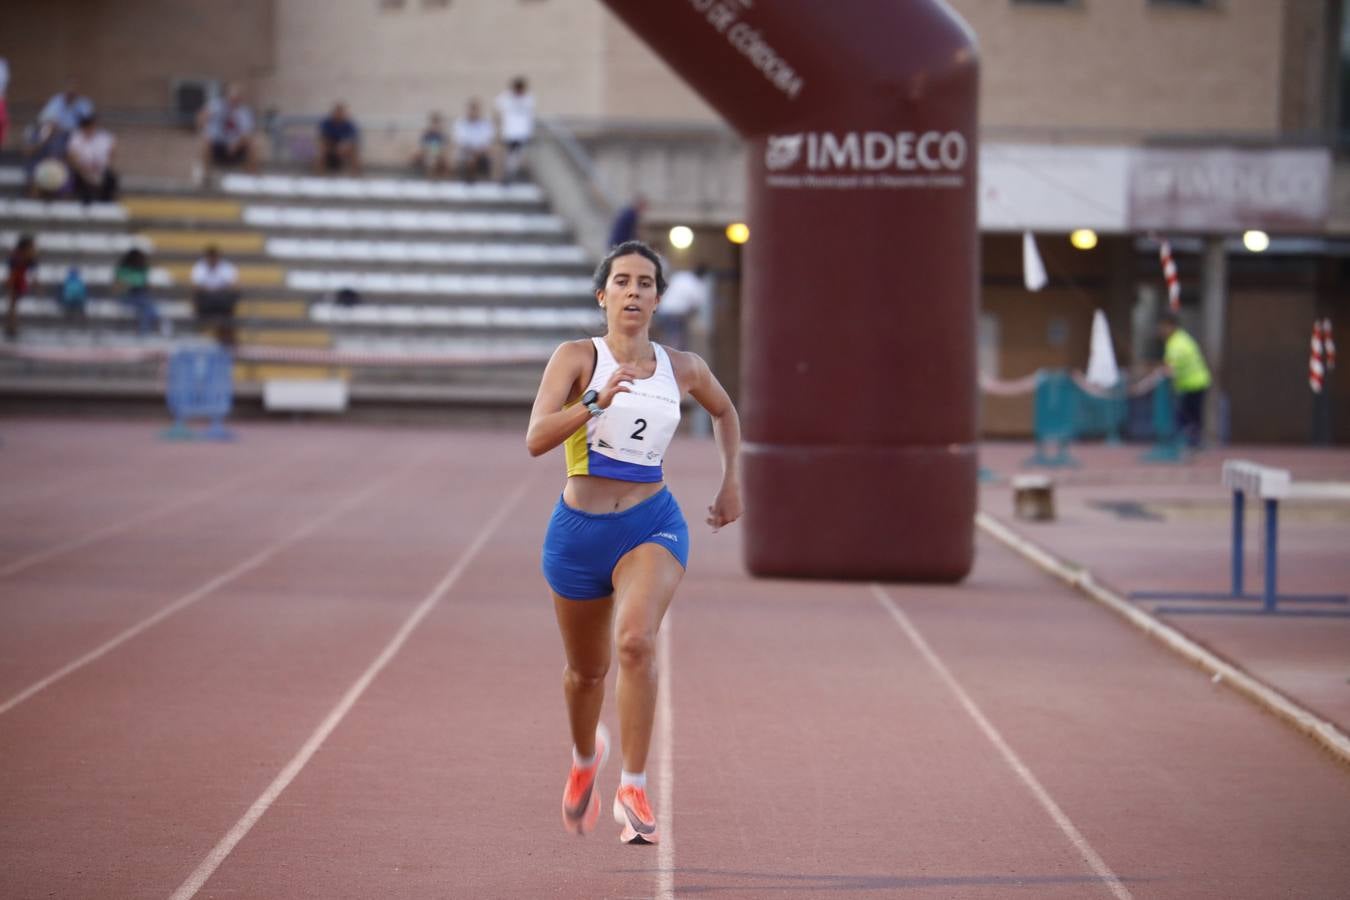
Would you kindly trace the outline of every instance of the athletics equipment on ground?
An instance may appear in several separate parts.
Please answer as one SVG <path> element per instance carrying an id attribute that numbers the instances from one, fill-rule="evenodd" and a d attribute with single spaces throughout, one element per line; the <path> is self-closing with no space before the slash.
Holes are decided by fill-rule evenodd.
<path id="1" fill-rule="evenodd" d="M 1343 594 L 1279 594 L 1277 585 L 1278 503 L 1286 498 L 1350 501 L 1350 482 L 1295 483 L 1289 470 L 1264 466 L 1246 460 L 1225 460 L 1222 471 L 1222 484 L 1232 491 L 1231 591 L 1225 592 L 1142 591 L 1129 594 L 1132 600 L 1245 601 L 1260 600 L 1260 605 L 1216 607 L 1191 606 L 1157 608 L 1154 612 L 1168 614 L 1276 615 L 1306 617 L 1350 617 L 1350 609 L 1288 609 L 1279 607 L 1279 601 L 1318 603 L 1332 605 L 1350 603 L 1350 598 Z M 1248 493 L 1260 499 L 1265 508 L 1264 587 L 1260 595 L 1245 594 L 1243 582 L 1245 501 Z"/>

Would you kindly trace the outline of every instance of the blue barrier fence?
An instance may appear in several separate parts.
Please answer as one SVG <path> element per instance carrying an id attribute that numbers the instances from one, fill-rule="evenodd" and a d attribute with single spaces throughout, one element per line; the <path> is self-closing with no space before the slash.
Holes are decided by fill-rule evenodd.
<path id="1" fill-rule="evenodd" d="M 189 440 L 201 438 L 212 440 L 233 440 L 233 434 L 223 425 L 232 408 L 233 390 L 233 362 L 229 353 L 218 347 L 184 347 L 176 350 L 169 356 L 166 374 L 166 402 L 175 422 L 163 435 L 166 439 Z M 205 419 L 210 424 L 203 430 L 195 433 L 188 425 L 189 420 Z"/>
<path id="2" fill-rule="evenodd" d="M 1034 398 L 1033 423 L 1036 451 L 1029 463 L 1045 466 L 1072 466 L 1077 464 L 1068 451 L 1073 441 L 1085 438 L 1099 438 L 1110 444 L 1118 444 L 1125 440 L 1153 440 L 1155 445 L 1143 456 L 1148 461 L 1174 461 L 1182 459 L 1182 444 L 1175 418 L 1175 403 L 1170 382 L 1164 379 L 1147 392 L 1134 394 L 1123 381 L 1111 388 L 1086 390 L 1065 370 L 1041 370 L 1037 374 Z"/>

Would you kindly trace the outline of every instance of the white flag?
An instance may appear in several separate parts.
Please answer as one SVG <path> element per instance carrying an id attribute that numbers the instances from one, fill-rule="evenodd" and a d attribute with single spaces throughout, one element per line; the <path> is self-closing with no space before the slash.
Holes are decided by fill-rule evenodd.
<path id="1" fill-rule="evenodd" d="M 1114 387 L 1119 380 L 1120 375 L 1110 336 L 1108 323 L 1103 311 L 1099 309 L 1095 312 L 1090 335 L 1090 354 L 1085 378 L 1090 384 L 1104 389 Z"/>
<path id="2" fill-rule="evenodd" d="M 1024 283 L 1028 291 L 1038 291 L 1048 283 L 1048 277 L 1031 232 L 1025 231 L 1023 237 Z"/>

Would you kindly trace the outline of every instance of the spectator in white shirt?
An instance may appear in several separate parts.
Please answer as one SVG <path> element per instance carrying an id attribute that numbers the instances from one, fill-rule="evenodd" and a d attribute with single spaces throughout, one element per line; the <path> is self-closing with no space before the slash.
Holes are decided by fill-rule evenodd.
<path id="1" fill-rule="evenodd" d="M 77 128 L 69 137 L 66 147 L 66 161 L 70 168 L 75 193 L 82 203 L 88 204 L 96 200 L 100 202 L 111 202 L 116 196 L 118 184 L 117 177 L 111 166 L 116 140 L 110 132 L 98 127 L 95 116 L 91 113 L 81 119 Z"/>
<path id="2" fill-rule="evenodd" d="M 504 148 L 503 180 L 510 181 L 518 176 L 523 165 L 525 150 L 533 135 L 535 111 L 535 102 L 524 77 L 517 77 L 511 81 L 509 90 L 499 95 L 495 102 L 499 123 L 499 131 Z"/>
<path id="3" fill-rule="evenodd" d="M 672 275 L 656 309 L 656 322 L 662 342 L 678 351 L 687 349 L 691 322 L 710 301 L 706 284 L 707 266 L 699 265 L 694 272 L 683 270 Z"/>
<path id="4" fill-rule="evenodd" d="M 491 153 L 495 137 L 495 131 L 492 121 L 482 115 L 481 105 L 476 98 L 468 102 L 465 115 L 456 119 L 454 126 L 454 140 L 457 166 L 463 179 L 467 181 L 473 181 L 480 177 L 489 177 L 491 168 Z"/>
<path id="5" fill-rule="evenodd" d="M 194 310 L 199 325 L 215 329 L 222 344 L 233 344 L 233 318 L 239 297 L 237 268 L 221 258 L 217 247 L 210 245 L 205 248 L 204 256 L 194 264 L 191 274 Z"/>

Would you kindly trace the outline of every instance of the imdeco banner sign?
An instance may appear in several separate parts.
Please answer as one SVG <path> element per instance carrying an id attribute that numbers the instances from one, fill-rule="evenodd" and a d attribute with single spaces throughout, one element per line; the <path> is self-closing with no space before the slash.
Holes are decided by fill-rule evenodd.
<path id="1" fill-rule="evenodd" d="M 1229 233 L 1253 227 L 1273 231 L 1319 232 L 1324 229 L 1329 212 L 1331 184 L 1331 159 L 1326 149 L 1164 149 L 1142 148 L 1134 152 L 1129 179 L 1129 226 L 1135 230 L 1159 229 Z"/>

